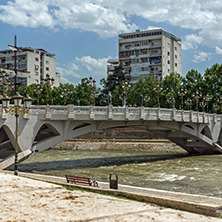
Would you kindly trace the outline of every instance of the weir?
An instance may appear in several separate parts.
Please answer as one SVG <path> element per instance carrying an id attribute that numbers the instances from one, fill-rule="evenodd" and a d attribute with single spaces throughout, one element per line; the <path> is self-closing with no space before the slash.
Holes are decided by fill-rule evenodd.
<path id="1" fill-rule="evenodd" d="M 135 107 L 118 107 L 108 106 L 102 107 L 94 106 L 80 106 L 69 105 L 65 106 L 32 106 L 28 113 L 19 116 L 18 133 L 18 158 L 20 162 L 29 157 L 45 150 L 59 143 L 93 131 L 118 127 L 139 127 L 159 134 L 177 144 L 190 153 L 205 154 L 209 154 L 222 153 L 222 148 L 221 115 L 207 113 L 195 111 L 157 108 Z M 14 164 L 13 154 L 15 153 L 15 116 L 8 113 L 2 108 L 0 114 L 0 159 L 4 159 L 0 163 L 0 169 L 6 169 Z"/>

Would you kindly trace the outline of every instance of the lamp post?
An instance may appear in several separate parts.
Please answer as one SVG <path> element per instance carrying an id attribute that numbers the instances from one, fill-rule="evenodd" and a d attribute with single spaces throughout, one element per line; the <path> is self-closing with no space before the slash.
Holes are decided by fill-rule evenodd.
<path id="1" fill-rule="evenodd" d="M 147 104 L 150 99 L 151 99 L 149 95 L 148 97 L 147 93 L 144 98 L 146 108 L 147 106 Z"/>
<path id="2" fill-rule="evenodd" d="M 96 97 L 96 89 L 95 88 L 96 80 L 91 77 L 93 76 L 90 76 L 87 82 L 87 86 L 89 87 L 90 91 L 90 105 L 91 107 L 94 103 L 94 101 Z"/>
<path id="3" fill-rule="evenodd" d="M 202 95 L 201 91 L 199 94 L 199 91 L 196 91 L 197 92 L 192 94 L 192 96 L 195 98 L 196 102 L 196 111 L 199 111 L 198 107 L 199 103 L 199 99 Z"/>
<path id="4" fill-rule="evenodd" d="M 163 87 L 158 83 L 155 87 L 154 85 L 154 90 L 157 94 L 157 105 L 159 109 L 160 107 L 159 95 L 163 89 Z"/>
<path id="5" fill-rule="evenodd" d="M 15 131 L 15 151 L 14 170 L 14 175 L 18 175 L 18 123 L 19 113 L 28 113 L 31 106 L 31 103 L 32 99 L 28 96 L 25 98 L 24 98 L 17 92 L 15 96 L 13 96 L 14 102 L 14 106 L 8 110 L 10 101 L 10 98 L 7 96 L 3 96 L 2 101 L 2 106 L 6 113 L 16 114 L 15 115 L 16 120 Z M 21 108 L 22 98 L 24 101 L 24 106 L 21 110 L 20 106 Z"/>
<path id="6" fill-rule="evenodd" d="M 207 114 L 209 111 L 209 101 L 213 100 L 212 99 L 212 97 L 211 94 L 210 96 L 208 92 L 207 95 L 203 97 L 203 100 L 207 102 Z"/>
<path id="7" fill-rule="evenodd" d="M 131 85 L 129 81 L 127 80 L 126 79 L 124 83 L 123 81 L 122 87 L 123 91 L 122 93 L 123 97 L 122 96 L 123 100 L 123 106 L 127 106 L 127 95 L 129 88 L 130 90 Z"/>
<path id="8" fill-rule="evenodd" d="M 175 100 L 173 96 L 171 96 L 167 98 L 167 101 L 170 105 L 171 103 L 171 106 L 174 110 L 175 106 Z"/>
<path id="9" fill-rule="evenodd" d="M 46 74 L 46 78 L 43 78 L 41 79 L 44 85 L 46 86 L 47 90 L 47 107 L 49 104 L 49 87 L 51 87 L 54 83 L 55 79 L 54 81 L 54 78 L 51 78 L 49 74 Z"/>
<path id="10" fill-rule="evenodd" d="M 64 105 L 66 105 L 66 101 L 67 97 L 69 94 L 70 93 L 68 89 L 66 87 L 61 91 L 63 92 L 61 92 L 64 98 Z"/>
<path id="11" fill-rule="evenodd" d="M 220 110 L 222 113 L 222 95 L 220 95 L 219 99 L 218 97 L 218 102 L 220 105 Z"/>
<path id="12" fill-rule="evenodd" d="M 2 84 L 3 88 L 3 94 L 6 94 L 7 91 L 10 83 L 9 77 L 9 73 L 8 75 L 5 71 L 2 71 L 0 74 L 0 83 Z"/>
<path id="13" fill-rule="evenodd" d="M 183 98 L 187 93 L 186 88 L 185 91 L 183 87 L 179 90 L 178 91 L 178 95 L 181 96 L 181 108 L 183 111 L 183 106 L 184 102 Z"/>
<path id="14" fill-rule="evenodd" d="M 216 105 L 214 105 L 214 108 L 216 114 L 219 109 L 219 107 L 217 103 L 216 102 Z"/>
<path id="15" fill-rule="evenodd" d="M 37 95 L 37 103 L 39 106 L 39 96 L 43 89 L 42 88 L 40 84 L 37 84 L 35 88 L 34 87 L 34 91 Z"/>
<path id="16" fill-rule="evenodd" d="M 192 108 L 192 101 L 189 97 L 185 102 L 185 103 L 188 107 L 189 110 L 193 109 Z"/>

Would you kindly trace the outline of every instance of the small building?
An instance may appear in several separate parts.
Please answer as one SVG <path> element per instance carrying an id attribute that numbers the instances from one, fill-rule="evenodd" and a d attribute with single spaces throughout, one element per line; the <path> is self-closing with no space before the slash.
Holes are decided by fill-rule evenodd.
<path id="1" fill-rule="evenodd" d="M 42 79 L 46 78 L 46 75 L 49 74 L 51 78 L 54 78 L 54 85 L 59 87 L 60 81 L 60 77 L 56 71 L 56 63 L 55 54 L 50 53 L 42 49 L 36 49 L 28 47 L 17 47 L 16 55 L 17 77 L 17 82 L 24 86 L 24 84 L 29 85 L 34 83 L 38 84 L 42 83 Z M 15 74 L 15 51 L 11 49 L 6 50 L 0 50 L 0 67 L 2 71 L 3 69 L 12 76 L 16 75 Z"/>

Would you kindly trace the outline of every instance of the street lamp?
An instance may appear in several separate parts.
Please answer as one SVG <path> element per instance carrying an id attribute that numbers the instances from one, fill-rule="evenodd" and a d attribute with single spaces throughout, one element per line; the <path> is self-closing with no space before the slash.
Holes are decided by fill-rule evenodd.
<path id="1" fill-rule="evenodd" d="M 70 92 L 69 91 L 66 87 L 61 91 L 63 92 L 61 92 L 64 98 L 64 105 L 66 105 L 66 99 Z"/>
<path id="2" fill-rule="evenodd" d="M 160 107 L 159 95 L 163 89 L 163 87 L 158 83 L 155 87 L 154 85 L 154 90 L 157 94 L 157 103 L 159 109 Z"/>
<path id="3" fill-rule="evenodd" d="M 129 88 L 130 90 L 131 85 L 129 81 L 127 80 L 126 79 L 124 83 L 123 81 L 122 87 L 123 91 L 122 94 L 123 102 L 123 106 L 127 106 L 127 95 Z"/>
<path id="4" fill-rule="evenodd" d="M 175 106 L 175 100 L 173 96 L 171 96 L 167 98 L 167 101 L 170 105 L 171 103 L 171 105 L 174 110 Z"/>
<path id="5" fill-rule="evenodd" d="M 146 108 L 147 106 L 148 101 L 152 98 L 146 94 L 144 98 L 145 104 Z"/>
<path id="6" fill-rule="evenodd" d="M 222 113 L 222 95 L 219 95 L 221 96 L 217 99 L 219 104 L 220 104 L 220 110 Z"/>
<path id="7" fill-rule="evenodd" d="M 34 87 L 34 91 L 37 95 L 37 103 L 39 106 L 39 96 L 43 89 L 42 88 L 40 84 L 37 84 L 35 88 Z"/>
<path id="8" fill-rule="evenodd" d="M 197 92 L 192 94 L 192 96 L 195 98 L 196 102 L 196 111 L 200 111 L 198 109 L 199 102 L 199 99 L 202 95 L 201 91 L 199 94 L 199 91 L 196 91 Z"/>
<path id="9" fill-rule="evenodd" d="M 4 71 L 3 70 L 0 74 L 0 83 L 2 84 L 3 88 L 3 94 L 7 94 L 6 93 L 10 84 L 9 74 Z"/>
<path id="10" fill-rule="evenodd" d="M 208 107 L 209 109 L 209 101 L 213 100 L 212 99 L 212 98 L 211 94 L 210 96 L 208 92 L 207 95 L 203 97 L 203 100 L 207 102 L 207 114 L 209 110 Z"/>
<path id="11" fill-rule="evenodd" d="M 10 98 L 7 96 L 3 96 L 2 101 L 2 106 L 6 113 L 16 114 L 15 115 L 16 120 L 15 135 L 15 151 L 14 170 L 14 175 L 18 175 L 18 122 L 19 112 L 20 114 L 24 113 L 28 113 L 31 106 L 31 103 L 32 99 L 27 95 L 28 96 L 24 98 L 17 92 L 15 96 L 13 96 L 14 101 L 14 105 L 12 108 L 8 109 L 10 104 Z M 24 106 L 23 108 L 19 108 L 21 107 L 22 99 L 24 100 Z"/>
<path id="12" fill-rule="evenodd" d="M 183 106 L 184 102 L 183 98 L 187 93 L 186 88 L 185 91 L 183 87 L 179 90 L 178 91 L 178 95 L 181 96 L 181 107 L 183 111 Z"/>
<path id="13" fill-rule="evenodd" d="M 191 110 L 192 108 L 192 101 L 189 97 L 185 102 L 185 104 L 189 107 L 187 108 Z"/>
<path id="14" fill-rule="evenodd" d="M 213 104 L 215 113 L 217 113 L 217 112 L 219 109 L 219 107 L 217 103 L 215 104 Z"/>
<path id="15" fill-rule="evenodd" d="M 96 85 L 96 80 L 91 77 L 93 76 L 90 76 L 88 81 L 87 82 L 87 86 L 89 87 L 90 91 L 90 106 L 92 106 L 95 102 L 96 94 L 95 83 Z"/>
<path id="16" fill-rule="evenodd" d="M 47 90 L 47 107 L 49 104 L 49 87 L 51 87 L 54 83 L 55 79 L 54 81 L 54 78 L 51 78 L 49 74 L 46 74 L 46 78 L 44 79 L 45 78 L 40 79 L 42 80 L 44 85 L 46 86 Z"/>

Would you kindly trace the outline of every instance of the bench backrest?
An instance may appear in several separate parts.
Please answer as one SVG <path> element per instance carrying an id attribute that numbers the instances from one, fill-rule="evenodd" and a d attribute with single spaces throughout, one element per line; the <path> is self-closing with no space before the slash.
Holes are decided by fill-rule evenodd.
<path id="1" fill-rule="evenodd" d="M 78 184 L 82 185 L 86 185 L 90 186 L 92 185 L 91 180 L 89 177 L 85 177 L 70 175 L 65 175 L 66 177 L 67 182 L 70 183 Z"/>

